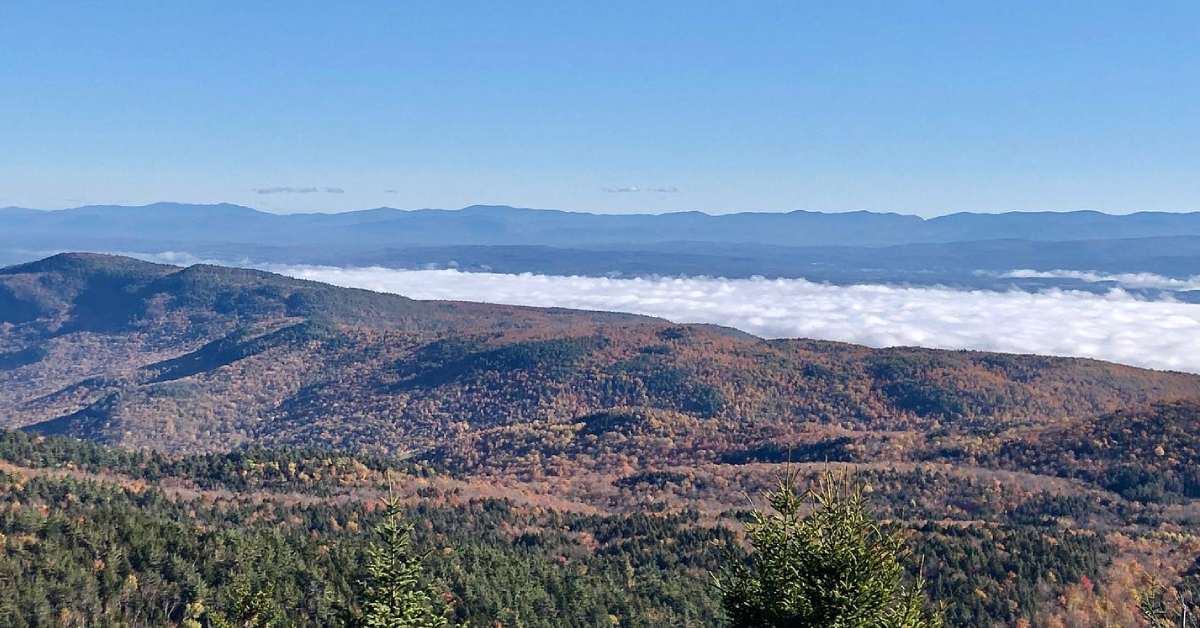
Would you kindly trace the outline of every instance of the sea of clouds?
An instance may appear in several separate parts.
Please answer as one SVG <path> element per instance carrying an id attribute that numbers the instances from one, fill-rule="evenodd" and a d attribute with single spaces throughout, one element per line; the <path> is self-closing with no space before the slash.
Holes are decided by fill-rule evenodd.
<path id="1" fill-rule="evenodd" d="M 456 270 L 413 270 L 285 266 L 268 269 L 295 277 L 425 299 L 448 299 L 628 312 L 656 316 L 677 322 L 721 324 L 768 338 L 803 337 L 851 342 L 877 347 L 911 345 L 927 347 L 1090 357 L 1139 366 L 1200 373 L 1200 306 L 1169 300 L 1141 300 L 1118 288 L 1103 294 L 1067 290 L 1025 291 L 956 290 L 947 288 L 876 285 L 835 286 L 798 279 L 617 278 L 464 272 Z"/>
<path id="2" fill-rule="evenodd" d="M 203 260 L 184 252 L 122 253 L 151 261 L 183 265 L 201 262 L 259 268 L 294 277 L 424 299 L 444 299 L 627 312 L 661 317 L 680 323 L 716 323 L 768 338 L 801 337 L 851 342 L 872 346 L 917 346 L 1096 358 L 1138 366 L 1200 373 L 1200 306 L 1173 300 L 1171 292 L 1200 289 L 1200 277 L 1173 278 L 1147 273 L 1104 273 L 1092 271 L 1019 269 L 1001 273 L 979 272 L 998 277 L 1066 279 L 1120 286 L 1103 293 L 1060 289 L 995 291 L 869 284 L 841 286 L 796 279 L 652 278 L 617 278 L 469 272 L 454 270 L 408 270 L 374 267 L 359 268 L 258 264 L 251 261 Z M 1120 288 L 1159 288 L 1166 296 L 1156 299 L 1136 296 Z"/>

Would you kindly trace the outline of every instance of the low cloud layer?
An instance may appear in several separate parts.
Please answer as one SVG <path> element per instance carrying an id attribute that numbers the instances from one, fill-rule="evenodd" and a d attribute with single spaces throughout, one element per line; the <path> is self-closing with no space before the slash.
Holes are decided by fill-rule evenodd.
<path id="1" fill-rule="evenodd" d="M 473 273 L 450 270 L 400 270 L 377 268 L 276 267 L 271 270 L 296 277 L 424 299 L 449 299 L 629 312 L 657 316 L 678 322 L 717 323 L 765 337 L 804 337 L 851 342 L 879 347 L 900 345 L 1089 357 L 1139 366 L 1200 373 L 1200 306 L 1175 302 L 1139 300 L 1118 289 L 1103 295 L 1074 291 L 1020 292 L 968 291 L 876 285 L 834 286 L 797 279 L 755 279 L 737 280 L 697 278 L 629 279 Z"/>
<path id="2" fill-rule="evenodd" d="M 1105 273 L 1094 271 L 1062 270 L 1039 271 L 1028 269 L 1018 269 L 995 275 L 1000 277 L 1015 278 L 1072 279 L 1089 283 L 1098 283 L 1107 282 L 1130 288 L 1147 288 L 1173 291 L 1200 290 L 1200 276 L 1189 277 L 1184 279 L 1168 277 L 1152 273 Z"/>

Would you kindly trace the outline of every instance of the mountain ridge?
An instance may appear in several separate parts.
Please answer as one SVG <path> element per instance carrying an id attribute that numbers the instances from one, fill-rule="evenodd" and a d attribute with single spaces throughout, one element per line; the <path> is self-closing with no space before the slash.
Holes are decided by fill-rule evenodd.
<path id="1" fill-rule="evenodd" d="M 240 204 L 227 202 L 209 203 L 192 203 L 177 201 L 156 201 L 139 205 L 113 204 L 94 204 L 52 209 L 46 209 L 12 205 L 0 207 L 0 211 L 12 210 L 26 212 L 53 213 L 59 212 L 158 209 L 208 210 L 214 208 L 225 208 L 250 211 L 273 216 L 332 216 L 386 211 L 407 213 L 428 212 L 464 212 L 499 211 L 535 212 L 592 216 L 648 216 L 699 215 L 709 217 L 757 215 L 773 216 L 794 214 L 831 216 L 862 215 L 909 217 L 926 222 L 961 216 L 1024 216 L 1085 215 L 1111 217 L 1153 216 L 1179 216 L 1200 215 L 1200 210 L 1185 211 L 1141 210 L 1119 213 L 1090 209 L 1048 210 L 1010 210 L 986 212 L 964 210 L 929 216 L 901 212 L 864 209 L 833 211 L 806 209 L 760 210 L 743 210 L 715 213 L 702 210 L 673 210 L 657 212 L 630 212 L 614 213 L 594 211 L 528 207 L 503 204 L 476 203 L 458 208 L 401 208 L 386 205 L 370 208 L 332 212 L 271 212 Z"/>
<path id="2" fill-rule="evenodd" d="M 866 245 L 961 241 L 1015 237 L 1038 240 L 1083 239 L 1090 237 L 1148 237 L 1156 235 L 1200 235 L 1200 212 L 1177 213 L 1148 211 L 1125 214 L 1109 214 L 1091 210 L 984 213 L 962 212 L 927 218 L 893 212 L 856 211 L 848 212 L 825 212 L 805 210 L 711 214 L 699 211 L 611 214 L 492 205 L 473 205 L 458 209 L 402 209 L 386 207 L 335 213 L 276 214 L 234 204 L 196 204 L 161 202 L 140 206 L 94 205 L 54 210 L 36 210 L 8 207 L 4 216 L 15 229 L 36 229 L 38 225 L 23 224 L 19 221 L 49 222 L 59 229 L 70 227 L 72 221 L 105 218 L 118 221 L 132 217 L 147 221 L 178 220 L 248 220 L 248 225 L 261 227 L 264 223 L 295 229 L 318 224 L 341 228 L 368 224 L 374 230 L 391 224 L 422 227 L 430 220 L 441 223 L 443 230 L 473 220 L 494 221 L 521 226 L 525 231 L 548 226 L 569 230 L 576 227 L 607 230 L 592 241 L 652 241 L 628 230 L 649 225 L 690 229 L 702 240 L 777 243 L 826 243 L 829 236 L 843 239 L 842 243 Z M 503 231 L 479 242 L 561 244 L 569 241 L 541 231 L 524 236 L 503 235 Z M 782 239 L 773 230 L 781 226 L 818 230 L 823 240 Z M 851 232 L 863 226 L 878 229 L 907 229 L 911 232 L 868 236 Z M 734 228 L 736 240 L 711 230 Z M 441 235 L 445 243 L 465 234 Z M 300 230 L 286 237 L 307 237 Z"/>
<path id="3" fill-rule="evenodd" d="M 622 419 L 636 435 L 666 420 L 679 465 L 748 458 L 787 447 L 807 447 L 831 430 L 849 430 L 867 451 L 900 446 L 905 460 L 963 446 L 982 434 L 1005 434 L 1002 442 L 1021 440 L 1061 421 L 1087 420 L 1156 403 L 1200 400 L 1200 377 L 1081 359 L 909 348 L 881 349 L 804 339 L 768 341 L 733 330 L 624 314 L 407 299 L 401 296 L 335 287 L 253 270 L 198 265 L 182 268 L 104 255 L 66 254 L 0 270 L 0 416 L 5 426 L 45 429 L 123 446 L 186 451 L 223 450 L 241 443 L 327 447 L 384 452 L 412 450 L 460 465 L 476 465 L 471 443 L 484 434 L 510 453 L 494 457 L 495 465 L 534 442 L 607 411 L 664 419 Z M 628 455 L 660 455 L 628 443 Z"/>
<path id="4" fill-rule="evenodd" d="M 144 206 L 92 206 L 54 211 L 18 210 L 0 211 L 0 263 L 26 261 L 60 251 L 91 251 L 242 262 L 238 265 L 307 264 L 342 266 L 373 264 L 396 268 L 457 267 L 462 256 L 470 269 L 590 275 L 674 275 L 799 277 L 837 283 L 889 283 L 942 284 L 1004 290 L 1014 286 L 1096 288 L 1044 277 L 1035 281 L 980 276 L 977 271 L 1002 271 L 1020 268 L 1128 273 L 1148 272 L 1181 279 L 1200 274 L 1200 256 L 1193 242 L 1200 240 L 1200 213 L 1145 212 L 1118 216 L 1092 211 L 989 214 L 959 213 L 927 219 L 909 215 L 869 212 L 825 213 L 800 210 L 783 213 L 752 212 L 711 215 L 695 211 L 660 214 L 603 214 L 479 205 L 456 210 L 379 208 L 342 213 L 273 214 L 238 205 L 156 204 Z"/>

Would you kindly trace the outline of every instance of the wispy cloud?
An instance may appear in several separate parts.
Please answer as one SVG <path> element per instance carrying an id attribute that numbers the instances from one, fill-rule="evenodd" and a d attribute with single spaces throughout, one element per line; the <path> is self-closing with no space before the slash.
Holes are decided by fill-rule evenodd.
<path id="1" fill-rule="evenodd" d="M 1174 291 L 1193 290 L 1200 290 L 1200 276 L 1184 278 L 1174 278 L 1152 273 L 1106 273 L 1095 271 L 1061 270 L 1040 271 L 1029 269 L 1018 269 L 1001 273 L 982 273 L 1000 277 L 1015 278 L 1072 279 L 1088 283 L 1111 283 L 1130 288 L 1144 288 Z"/>
<path id="2" fill-rule="evenodd" d="M 262 195 L 279 194 L 312 194 L 321 192 L 333 194 L 341 194 L 345 193 L 345 189 L 338 187 L 326 187 L 322 188 L 316 187 L 305 187 L 278 186 L 274 187 L 254 188 L 255 193 Z"/>
<path id="3" fill-rule="evenodd" d="M 997 292 L 873 285 L 835 286 L 798 279 L 759 279 L 737 280 L 701 278 L 632 279 L 474 273 L 446 270 L 405 270 L 367 268 L 275 267 L 276 272 L 338 285 L 364 288 L 425 299 L 449 299 L 629 312 L 657 316 L 679 322 L 717 323 L 766 337 L 804 337 L 852 342 L 873 346 L 916 346 L 1089 357 L 1147 367 L 1200 372 L 1200 306 L 1165 300 L 1140 300 L 1119 289 L 1103 294 L 1061 290 Z"/>
<path id="4" fill-rule="evenodd" d="M 678 187 L 670 186 L 644 187 L 633 186 L 624 186 L 620 187 L 608 187 L 602 188 L 604 192 L 613 193 L 638 193 L 642 192 L 657 193 L 677 193 L 680 191 Z"/>

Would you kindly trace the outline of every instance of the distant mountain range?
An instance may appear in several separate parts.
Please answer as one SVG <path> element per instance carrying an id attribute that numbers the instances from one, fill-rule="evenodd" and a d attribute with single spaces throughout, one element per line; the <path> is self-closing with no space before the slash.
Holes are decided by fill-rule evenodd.
<path id="1" fill-rule="evenodd" d="M 144 206 L 91 206 L 52 211 L 12 208 L 0 209 L 0 263 L 23 261 L 66 250 L 159 254 L 169 252 L 198 258 L 257 264 L 377 265 L 397 268 L 432 267 L 559 274 L 684 275 L 799 277 L 836 282 L 884 281 L 996 288 L 1071 284 L 1071 279 L 996 278 L 993 274 L 1013 269 L 1101 271 L 1107 273 L 1152 273 L 1173 277 L 1200 275 L 1200 213 L 1147 212 L 1116 216 L 1092 211 L 983 214 L 960 213 L 928 219 L 907 215 L 868 212 L 830 213 L 814 212 L 711 214 L 688 212 L 661 214 L 611 215 L 479 205 L 458 210 L 381 208 L 335 214 L 272 214 L 241 206 L 158 203 Z"/>
<path id="2" fill-rule="evenodd" d="M 332 214 L 274 214 L 232 204 L 201 205 L 160 203 L 143 206 L 88 206 L 49 212 L 10 207 L 0 211 L 0 224 L 26 236 L 161 239 L 182 242 L 219 242 L 288 245 L 353 242 L 381 245 L 512 245 L 589 246 L 676 241 L 767 244 L 781 246 L 875 246 L 1013 239 L 1047 242 L 1191 235 L 1200 237 L 1200 213 L 1145 212 L 1115 216 L 1093 211 L 1053 212 L 1014 212 L 995 214 L 959 213 L 927 219 L 910 215 L 861 211 L 841 213 L 812 212 L 707 214 L 695 211 L 658 214 L 601 214 L 481 205 L 456 210 L 380 208 Z"/>

